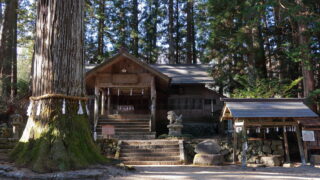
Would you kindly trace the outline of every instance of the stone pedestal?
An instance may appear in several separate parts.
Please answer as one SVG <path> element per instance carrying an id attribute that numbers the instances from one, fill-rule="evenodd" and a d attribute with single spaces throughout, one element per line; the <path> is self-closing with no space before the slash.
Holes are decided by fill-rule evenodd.
<path id="1" fill-rule="evenodd" d="M 320 163 L 320 155 L 311 155 L 310 159 L 310 163 L 313 165 L 319 165 Z"/>
<path id="2" fill-rule="evenodd" d="M 180 136 L 182 135 L 181 131 L 183 127 L 183 125 L 181 124 L 169 124 L 168 126 L 167 124 L 167 129 L 168 127 L 169 131 L 168 135 L 171 136 Z"/>
<path id="3" fill-rule="evenodd" d="M 224 160 L 223 155 L 219 154 L 196 154 L 194 158 L 193 164 L 196 165 L 220 165 L 222 164 Z"/>
<path id="4" fill-rule="evenodd" d="M 280 166 L 281 164 L 281 160 L 280 162 L 279 156 L 262 156 L 261 158 L 261 162 L 265 165 L 269 167 Z"/>

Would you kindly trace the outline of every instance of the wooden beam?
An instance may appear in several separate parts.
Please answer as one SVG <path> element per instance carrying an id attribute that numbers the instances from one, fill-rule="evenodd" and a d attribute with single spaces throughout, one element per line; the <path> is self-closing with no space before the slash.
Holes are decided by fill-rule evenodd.
<path id="1" fill-rule="evenodd" d="M 298 124 L 299 123 L 293 121 L 291 122 L 246 122 L 246 126 L 297 126 Z"/>
<path id="2" fill-rule="evenodd" d="M 111 99 L 110 95 L 108 95 L 107 100 L 107 113 L 110 114 L 111 112 L 111 108 L 110 110 L 111 106 Z"/>
<path id="3" fill-rule="evenodd" d="M 288 142 L 286 130 L 286 128 L 285 130 L 286 126 L 283 126 L 283 135 L 284 143 L 285 151 L 286 159 L 285 159 L 287 163 L 290 163 L 290 159 L 289 150 Z"/>
<path id="4" fill-rule="evenodd" d="M 237 160 L 237 153 L 236 155 L 237 147 L 238 139 L 236 129 L 234 125 L 233 136 L 233 163 L 236 164 Z"/>
<path id="5" fill-rule="evenodd" d="M 303 147 L 302 142 L 300 129 L 298 125 L 296 127 L 296 134 L 298 143 L 299 149 L 301 160 L 302 165 L 306 165 L 306 161 L 305 159 Z"/>
<path id="6" fill-rule="evenodd" d="M 103 88 L 102 92 L 101 103 L 101 115 L 104 115 L 105 113 L 105 104 L 106 98 L 105 91 Z"/>
<path id="7" fill-rule="evenodd" d="M 156 91 L 155 82 L 155 78 L 153 77 L 151 81 L 151 108 L 151 131 L 155 131 L 156 119 Z"/>
<path id="8" fill-rule="evenodd" d="M 94 140 L 98 139 L 97 138 L 97 134 L 96 129 L 98 123 L 99 113 L 99 108 L 98 110 L 99 106 L 99 91 L 98 87 L 95 87 L 95 92 L 94 107 Z"/>
<path id="9" fill-rule="evenodd" d="M 241 164 L 242 162 L 242 167 L 245 168 L 247 167 L 247 150 L 248 146 L 247 139 L 246 124 L 244 124 L 242 130 L 242 140 L 243 138 L 242 142 L 243 140 L 242 145 L 242 155 L 241 157 L 242 159 Z"/>

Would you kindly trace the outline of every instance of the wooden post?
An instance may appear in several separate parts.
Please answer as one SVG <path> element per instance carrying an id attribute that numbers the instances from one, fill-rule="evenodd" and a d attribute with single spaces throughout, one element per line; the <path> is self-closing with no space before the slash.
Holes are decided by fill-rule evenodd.
<path id="1" fill-rule="evenodd" d="M 241 160 L 242 164 L 242 167 L 245 168 L 247 167 L 247 150 L 248 146 L 247 141 L 247 135 L 245 121 L 244 122 L 242 130 L 242 140 L 243 138 L 242 147 L 242 162 Z"/>
<path id="2" fill-rule="evenodd" d="M 303 147 L 302 142 L 300 129 L 298 124 L 296 127 L 296 134 L 298 143 L 299 149 L 301 160 L 302 165 L 306 165 L 306 161 L 305 159 Z"/>
<path id="3" fill-rule="evenodd" d="M 102 90 L 101 105 L 101 115 L 104 115 L 105 113 L 105 102 L 106 98 L 105 94 L 105 90 Z"/>
<path id="4" fill-rule="evenodd" d="M 236 155 L 237 147 L 237 139 L 238 141 L 237 135 L 236 128 L 234 125 L 233 136 L 233 163 L 235 164 L 237 161 L 237 153 Z"/>
<path id="5" fill-rule="evenodd" d="M 289 150 L 288 142 L 286 130 L 286 126 L 283 126 L 283 133 L 284 145 L 285 149 L 286 161 L 288 163 L 290 163 L 290 159 Z"/>
<path id="6" fill-rule="evenodd" d="M 108 95 L 107 100 L 107 113 L 110 114 L 111 112 L 111 108 L 110 110 L 111 106 L 111 100 L 110 95 Z"/>
<path id="7" fill-rule="evenodd" d="M 95 91 L 94 106 L 94 140 L 98 139 L 97 138 L 97 134 L 96 129 L 98 122 L 99 114 L 98 110 L 99 112 L 98 106 L 99 106 L 98 102 L 99 104 L 99 91 L 98 87 L 95 87 Z"/>
<path id="8" fill-rule="evenodd" d="M 308 151 L 307 142 L 304 141 L 303 143 L 304 153 L 306 161 L 307 162 L 309 162 L 308 153 Z"/>
<path id="9" fill-rule="evenodd" d="M 151 131 L 155 131 L 156 117 L 156 91 L 155 82 L 155 78 L 153 77 L 151 81 Z"/>

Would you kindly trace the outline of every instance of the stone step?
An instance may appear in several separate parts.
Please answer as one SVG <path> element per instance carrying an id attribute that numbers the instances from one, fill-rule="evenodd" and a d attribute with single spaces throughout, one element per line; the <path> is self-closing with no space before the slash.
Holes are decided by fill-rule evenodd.
<path id="1" fill-rule="evenodd" d="M 167 148 L 163 149 L 159 148 L 160 149 L 121 149 L 121 153 L 148 153 L 163 152 L 171 153 L 176 152 L 180 152 L 178 148 Z"/>
<path id="2" fill-rule="evenodd" d="M 131 122 L 124 122 L 118 121 L 120 122 L 106 121 L 98 121 L 98 125 L 107 125 L 105 124 L 110 125 L 118 126 L 121 125 L 129 125 L 133 126 L 138 125 L 148 125 L 149 127 L 149 122 L 145 121 L 147 122 L 142 121 L 142 122 L 135 121 Z"/>
<path id="3" fill-rule="evenodd" d="M 155 139 L 155 136 L 153 135 L 144 135 L 146 136 L 138 135 L 134 136 L 122 135 L 123 136 L 119 135 L 118 135 L 113 136 L 117 139 L 124 140 L 141 140 L 145 139 L 148 140 Z"/>
<path id="4" fill-rule="evenodd" d="M 106 119 L 135 119 L 133 118 L 140 119 L 138 118 L 145 119 L 150 119 L 151 115 L 150 117 L 150 114 L 114 114 L 112 115 L 100 115 L 99 118 Z"/>
<path id="5" fill-rule="evenodd" d="M 121 152 L 121 157 L 156 157 L 154 156 L 159 157 L 176 156 L 180 156 L 180 152 L 177 151 L 173 152 L 169 152 L 165 151 L 161 152 L 155 151 L 150 153 L 151 152 L 145 153 L 147 152 L 134 153 L 128 152 L 130 153 L 125 153 Z"/>
<path id="6" fill-rule="evenodd" d="M 8 142 L 12 143 L 16 143 L 20 140 L 16 138 L 0 138 L 0 144 L 7 144 Z"/>
<path id="7" fill-rule="evenodd" d="M 148 132 L 150 131 L 149 127 L 145 128 L 147 127 L 141 128 L 133 128 L 135 127 L 131 128 L 119 128 L 115 127 L 115 132 L 117 135 L 117 132 L 121 133 L 124 132 Z M 97 126 L 97 132 L 101 132 L 102 131 L 102 127 L 101 126 Z"/>
<path id="8" fill-rule="evenodd" d="M 124 161 L 124 164 L 127 165 L 180 165 L 183 163 L 180 161 Z"/>
<path id="9" fill-rule="evenodd" d="M 179 146 L 180 145 L 140 145 L 142 146 L 138 145 L 121 145 L 121 148 L 124 149 L 161 149 L 159 148 L 164 149 L 168 149 L 177 148 L 178 150 Z"/>
<path id="10" fill-rule="evenodd" d="M 172 156 L 160 157 L 144 156 L 136 156 L 132 157 L 120 157 L 120 160 L 127 161 L 178 161 L 180 160 L 180 156 Z"/>
<path id="11" fill-rule="evenodd" d="M 143 122 L 147 123 L 151 120 L 149 119 L 103 119 L 101 118 L 97 121 L 100 122 L 109 122 L 120 123 L 124 122 L 122 123 L 127 122 L 125 123 Z"/>
<path id="12" fill-rule="evenodd" d="M 0 153 L 7 153 L 11 152 L 12 149 L 0 149 Z"/>
<path id="13" fill-rule="evenodd" d="M 135 141 L 137 140 L 130 140 L 128 141 L 122 141 L 122 145 L 142 145 L 140 146 L 145 145 L 176 145 L 180 142 L 179 141 L 165 140 L 153 140 L 149 141 L 143 140 Z"/>

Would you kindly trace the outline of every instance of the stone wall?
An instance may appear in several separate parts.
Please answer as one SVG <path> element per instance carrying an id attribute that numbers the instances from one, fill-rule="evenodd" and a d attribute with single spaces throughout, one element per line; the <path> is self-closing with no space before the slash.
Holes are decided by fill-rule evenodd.
<path id="1" fill-rule="evenodd" d="M 279 160 L 283 162 L 284 158 L 284 149 L 283 145 L 282 140 L 265 140 L 263 141 L 248 141 L 247 162 L 250 163 L 255 163 L 259 164 L 263 162 L 261 162 L 261 157 L 268 156 L 280 156 Z M 216 139 L 219 143 L 221 147 L 220 155 L 221 153 L 224 157 L 225 162 L 232 162 L 233 160 L 233 145 L 231 141 L 229 144 L 225 138 L 216 138 Z M 193 140 L 185 141 L 185 150 L 188 161 L 189 162 L 193 158 L 195 154 L 194 150 L 196 145 L 202 141 L 204 140 L 202 139 L 191 139 Z M 241 148 L 242 144 L 238 142 L 238 149 L 236 153 L 238 160 L 241 160 Z"/>

